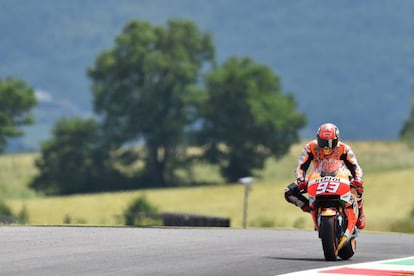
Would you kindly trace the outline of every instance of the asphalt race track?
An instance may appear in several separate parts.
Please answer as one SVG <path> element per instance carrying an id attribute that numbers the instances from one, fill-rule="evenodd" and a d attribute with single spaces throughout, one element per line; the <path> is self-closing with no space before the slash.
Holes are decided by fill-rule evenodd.
<path id="1" fill-rule="evenodd" d="M 205 275 L 270 276 L 308 269 L 414 256 L 414 235 L 406 234 L 374 233 L 362 232 L 358 240 L 356 255 L 349 261 L 325 262 L 317 232 L 293 230 L 234 229 L 222 228 L 145 228 L 101 227 L 21 227 L 5 226 L 0 228 L 0 275 L 40 275 L 44 276 L 57 275 L 189 275 Z"/>

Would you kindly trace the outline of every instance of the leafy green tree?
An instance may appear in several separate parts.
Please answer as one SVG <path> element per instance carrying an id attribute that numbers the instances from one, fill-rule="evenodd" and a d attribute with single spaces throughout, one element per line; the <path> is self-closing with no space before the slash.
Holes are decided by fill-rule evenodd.
<path id="1" fill-rule="evenodd" d="M 9 77 L 2 80 L 0 78 L 0 151 L 4 151 L 4 149 L 7 144 L 7 138 L 18 137 L 23 135 L 23 132 L 20 127 L 34 123 L 34 118 L 30 111 L 37 103 L 34 90 L 24 81 Z"/>
<path id="2" fill-rule="evenodd" d="M 192 21 L 178 20 L 169 20 L 167 26 L 151 25 L 147 22 L 139 20 L 133 20 L 126 25 L 121 34 L 117 37 L 115 46 L 99 55 L 93 68 L 89 68 L 89 76 L 93 82 L 92 87 L 94 102 L 94 109 L 101 119 L 106 139 L 113 149 L 138 141 L 144 141 L 144 153 L 137 158 L 145 164 L 143 171 L 142 180 L 147 185 L 159 186 L 174 185 L 177 180 L 174 171 L 180 166 L 185 165 L 185 156 L 183 148 L 186 130 L 196 119 L 196 107 L 201 95 L 196 87 L 200 79 L 200 72 L 210 65 L 214 66 L 214 49 L 211 39 L 210 34 L 201 32 Z"/>
<path id="3" fill-rule="evenodd" d="M 411 99 L 411 110 L 409 116 L 404 123 L 402 128 L 400 132 L 400 138 L 405 141 L 409 142 L 410 144 L 414 144 L 414 92 L 412 92 Z"/>
<path id="4" fill-rule="evenodd" d="M 253 175 L 255 169 L 262 169 L 267 158 L 272 156 L 278 158 L 287 153 L 290 145 L 298 141 L 298 129 L 304 126 L 306 121 L 305 116 L 296 110 L 296 104 L 293 96 L 289 94 L 285 95 L 281 93 L 279 78 L 266 66 L 257 64 L 250 58 L 237 58 L 233 57 L 226 61 L 223 66 L 206 75 L 206 84 L 209 95 L 208 99 L 204 102 L 201 111 L 203 118 L 203 125 L 199 134 L 199 141 L 205 148 L 204 158 L 220 165 L 222 175 L 230 181 L 235 181 L 241 177 Z"/>
<path id="5" fill-rule="evenodd" d="M 99 124 L 92 119 L 86 120 L 78 118 L 68 119 L 62 118 L 56 124 L 53 130 L 53 137 L 42 144 L 41 152 L 41 156 L 36 160 L 35 165 L 39 170 L 39 174 L 30 182 L 30 187 L 50 195 L 61 194 L 68 194 L 94 192 L 125 189 L 125 182 L 126 183 L 119 172 L 113 168 L 113 164 L 108 148 L 104 145 L 100 130 Z"/>

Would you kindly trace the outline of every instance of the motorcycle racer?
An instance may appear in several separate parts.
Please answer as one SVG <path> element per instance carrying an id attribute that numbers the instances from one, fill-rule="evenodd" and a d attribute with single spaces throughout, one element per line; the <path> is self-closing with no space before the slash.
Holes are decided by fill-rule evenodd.
<path id="1" fill-rule="evenodd" d="M 309 200 L 303 194 L 307 192 L 307 180 L 312 173 L 318 168 L 321 162 L 330 162 L 327 160 L 341 160 L 350 172 L 352 176 L 351 185 L 356 189 L 359 214 L 356 226 L 360 229 L 364 228 L 366 224 L 363 208 L 363 200 L 362 196 L 364 191 L 363 174 L 362 170 L 358 163 L 355 155 L 349 145 L 343 142 L 339 141 L 339 130 L 336 125 L 329 123 L 323 123 L 318 129 L 316 135 L 316 139 L 309 142 L 305 145 L 299 157 L 298 166 L 295 171 L 296 182 L 292 183 L 285 188 L 284 196 L 287 201 L 299 207 L 305 212 L 310 212 L 312 211 L 309 205 Z M 312 164 L 313 168 L 307 176 L 307 171 Z"/>

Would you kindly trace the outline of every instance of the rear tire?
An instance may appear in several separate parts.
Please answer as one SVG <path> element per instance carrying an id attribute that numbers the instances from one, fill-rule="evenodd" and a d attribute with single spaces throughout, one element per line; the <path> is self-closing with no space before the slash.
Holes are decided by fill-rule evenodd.
<path id="1" fill-rule="evenodd" d="M 336 236 L 335 221 L 334 217 L 332 216 L 322 216 L 321 218 L 319 230 L 319 235 L 321 239 L 325 260 L 330 261 L 335 261 L 337 260 L 336 251 L 338 244 Z"/>

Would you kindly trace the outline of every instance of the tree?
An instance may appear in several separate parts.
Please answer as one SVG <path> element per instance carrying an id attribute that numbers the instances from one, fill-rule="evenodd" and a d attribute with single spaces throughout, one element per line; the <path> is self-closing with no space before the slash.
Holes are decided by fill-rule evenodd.
<path id="1" fill-rule="evenodd" d="M 30 111 L 37 103 L 34 91 L 26 82 L 9 77 L 3 80 L 0 79 L 0 152 L 2 152 L 7 144 L 7 138 L 18 137 L 23 135 L 23 132 L 20 127 L 34 123 L 34 118 Z"/>
<path id="2" fill-rule="evenodd" d="M 411 109 L 409 117 L 408 117 L 404 123 L 402 128 L 400 132 L 400 137 L 401 139 L 409 142 L 412 144 L 414 143 L 414 92 L 412 92 L 411 99 Z"/>
<path id="3" fill-rule="evenodd" d="M 222 67 L 214 70 L 206 75 L 206 84 L 209 95 L 208 99 L 204 102 L 201 111 L 203 122 L 199 136 L 199 141 L 205 148 L 204 158 L 211 162 L 218 163 L 221 169 L 222 175 L 232 182 L 237 180 L 241 177 L 252 175 L 254 169 L 262 169 L 267 158 L 271 156 L 278 158 L 287 153 L 290 145 L 298 141 L 298 129 L 305 125 L 305 116 L 296 111 L 296 104 L 292 95 L 282 95 L 278 77 L 266 66 L 257 64 L 250 58 L 238 58 L 232 57 Z"/>
<path id="4" fill-rule="evenodd" d="M 144 163 L 143 178 L 148 185 L 163 186 L 175 184 L 176 178 L 173 171 L 184 161 L 183 147 L 185 143 L 185 130 L 196 120 L 196 106 L 201 96 L 196 86 L 200 80 L 200 72 L 209 65 L 214 65 L 214 48 L 209 34 L 200 32 L 193 22 L 182 20 L 170 20 L 166 27 L 160 26 L 153 26 L 144 21 L 134 20 L 125 26 L 122 33 L 117 37 L 115 46 L 99 55 L 94 66 L 87 71 L 93 82 L 92 87 L 95 111 L 100 116 L 106 139 L 114 149 L 136 141 L 144 141 L 144 153 L 139 157 Z"/>
<path id="5" fill-rule="evenodd" d="M 53 131 L 53 137 L 42 144 L 41 152 L 41 156 L 36 160 L 35 165 L 39 170 L 39 174 L 30 182 L 30 187 L 50 195 L 94 192 L 125 189 L 126 182 L 118 171 L 113 168 L 113 163 L 111 159 L 110 152 L 102 141 L 104 141 L 101 136 L 99 124 L 92 119 L 85 120 L 78 118 L 66 119 L 62 117 L 55 125 Z"/>

